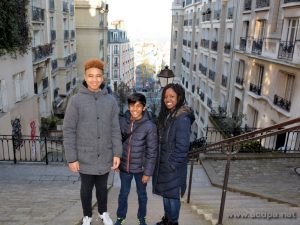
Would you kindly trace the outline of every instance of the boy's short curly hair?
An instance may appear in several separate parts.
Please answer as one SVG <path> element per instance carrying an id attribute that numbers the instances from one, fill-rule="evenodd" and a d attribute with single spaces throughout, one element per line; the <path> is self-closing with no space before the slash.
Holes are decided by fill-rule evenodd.
<path id="1" fill-rule="evenodd" d="M 90 59 L 86 61 L 84 65 L 84 67 L 85 71 L 91 68 L 97 68 L 103 71 L 104 67 L 104 62 L 98 59 Z"/>

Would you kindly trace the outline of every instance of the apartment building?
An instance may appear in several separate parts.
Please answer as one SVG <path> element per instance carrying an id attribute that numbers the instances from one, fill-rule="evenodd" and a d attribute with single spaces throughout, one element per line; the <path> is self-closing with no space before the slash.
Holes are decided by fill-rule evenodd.
<path id="1" fill-rule="evenodd" d="M 299 85 L 300 65 L 299 21 L 300 5 L 300 0 L 279 0 L 275 1 L 263 0 L 231 0 L 225 1 L 221 0 L 209 1 L 192 0 L 178 1 L 174 0 L 172 8 L 172 26 L 171 61 L 172 70 L 177 77 L 177 81 L 185 86 L 188 104 L 195 109 L 196 121 L 193 126 L 194 135 L 200 137 L 205 133 L 205 127 L 213 126 L 208 119 L 212 112 L 222 111 L 229 116 L 241 114 L 246 115 L 242 124 L 251 127 L 266 127 L 299 116 L 299 104 L 296 100 L 300 93 L 296 87 Z"/>
<path id="2" fill-rule="evenodd" d="M 98 58 L 104 61 L 107 59 L 107 49 L 108 27 L 107 19 L 108 9 L 108 4 L 103 0 L 96 1 L 80 0 L 75 0 L 75 7 L 76 27 L 77 55 L 77 66 L 79 77 L 82 81 L 83 79 L 84 71 L 83 66 L 85 61 L 90 58 Z M 107 79 L 108 76 L 108 69 L 106 65 L 105 69 L 104 74 Z"/>
<path id="3" fill-rule="evenodd" d="M 74 0 L 47 0 L 47 12 L 48 38 L 52 48 L 51 63 L 49 63 L 50 71 L 48 78 L 48 81 L 45 81 L 45 88 L 49 83 L 51 92 L 49 94 L 51 97 L 51 102 L 52 114 L 63 115 L 65 111 L 68 100 L 75 91 L 76 90 L 78 77 L 76 64 L 77 60 L 76 40 L 75 17 L 75 9 Z"/>
<path id="4" fill-rule="evenodd" d="M 133 88 L 135 83 L 134 76 L 134 50 L 132 46 L 125 30 L 121 29 L 123 21 L 114 21 L 113 24 L 116 27 L 113 29 L 108 29 L 108 55 L 107 59 L 108 75 L 108 79 L 111 86 L 114 90 L 119 86 L 120 82 L 124 82 L 129 88 Z"/>
<path id="5" fill-rule="evenodd" d="M 230 98 L 232 66 L 233 62 L 233 42 L 236 12 L 235 6 L 239 2 L 236 0 L 223 1 L 219 0 L 214 1 L 204 0 L 187 0 L 183 1 L 179 0 L 174 0 L 172 6 L 172 24 L 170 64 L 173 71 L 176 77 L 176 82 L 180 83 L 185 87 L 187 102 L 195 111 L 196 121 L 192 128 L 194 135 L 200 137 L 204 135 L 206 126 L 212 126 L 208 118 L 212 110 L 222 110 L 227 111 L 229 107 Z"/>

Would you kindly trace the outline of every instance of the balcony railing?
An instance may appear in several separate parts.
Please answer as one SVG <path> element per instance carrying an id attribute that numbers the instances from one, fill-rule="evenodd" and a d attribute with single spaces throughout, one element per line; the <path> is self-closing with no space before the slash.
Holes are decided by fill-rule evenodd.
<path id="1" fill-rule="evenodd" d="M 254 53 L 260 55 L 261 55 L 262 51 L 263 43 L 263 39 L 255 39 L 253 40 L 252 49 L 252 53 Z"/>
<path id="2" fill-rule="evenodd" d="M 256 8 L 270 7 L 269 6 L 269 0 L 256 0 Z"/>
<path id="3" fill-rule="evenodd" d="M 73 53 L 71 56 L 71 61 L 72 63 L 76 62 L 77 58 L 77 53 Z"/>
<path id="4" fill-rule="evenodd" d="M 35 62 L 42 59 L 50 57 L 50 56 L 52 53 L 52 44 L 45 44 L 47 45 L 42 45 L 35 47 L 32 48 L 33 56 L 33 62 Z"/>
<path id="5" fill-rule="evenodd" d="M 44 22 L 44 9 L 38 7 L 32 6 L 32 19 L 33 21 Z"/>
<path id="6" fill-rule="evenodd" d="M 218 43 L 218 41 L 212 41 L 211 44 L 211 50 L 216 51 L 217 51 Z"/>
<path id="7" fill-rule="evenodd" d="M 284 3 L 299 2 L 300 4 L 300 0 L 284 0 Z"/>
<path id="8" fill-rule="evenodd" d="M 221 82 L 222 86 L 227 87 L 227 83 L 228 77 L 226 75 L 222 74 L 222 81 Z"/>
<path id="9" fill-rule="evenodd" d="M 279 96 L 275 94 L 274 96 L 274 100 L 273 103 L 283 109 L 289 112 L 290 110 L 291 105 L 291 101 L 290 101 Z"/>
<path id="10" fill-rule="evenodd" d="M 72 60 L 71 55 L 64 57 L 65 67 L 67 67 L 71 65 Z"/>
<path id="11" fill-rule="evenodd" d="M 247 39 L 247 37 L 240 37 L 240 46 L 239 47 L 241 51 L 246 51 Z"/>
<path id="12" fill-rule="evenodd" d="M 215 81 L 215 71 L 211 70 L 209 70 L 209 79 L 212 79 L 210 80 Z"/>
<path id="13" fill-rule="evenodd" d="M 291 60 L 293 57 L 295 43 L 294 43 L 287 41 L 281 41 L 279 45 L 278 58 L 281 59 L 287 59 Z"/>
<path id="14" fill-rule="evenodd" d="M 252 0 L 245 0 L 244 3 L 244 10 L 246 11 L 251 10 L 251 8 Z"/>
<path id="15" fill-rule="evenodd" d="M 250 83 L 250 87 L 249 90 L 254 93 L 258 95 L 261 95 L 261 85 L 257 85 L 252 83 Z"/>
<path id="16" fill-rule="evenodd" d="M 244 79 L 242 77 L 238 76 L 236 78 L 236 83 L 240 85 L 243 85 Z"/>

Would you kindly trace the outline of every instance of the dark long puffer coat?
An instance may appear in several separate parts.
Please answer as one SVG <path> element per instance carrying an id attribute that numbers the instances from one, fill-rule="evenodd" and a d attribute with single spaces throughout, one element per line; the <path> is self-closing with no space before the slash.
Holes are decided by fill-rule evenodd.
<path id="1" fill-rule="evenodd" d="M 157 156 L 158 148 L 158 142 L 157 129 L 155 124 L 151 120 L 149 115 L 147 111 L 145 111 L 141 120 L 133 122 L 133 129 L 134 131 L 131 136 L 129 136 L 123 144 L 123 150 L 120 164 L 119 169 L 126 172 L 134 173 L 138 173 L 143 172 L 143 174 L 148 176 L 152 176 L 155 166 Z M 130 119 L 130 113 L 128 110 L 125 114 L 125 116 L 120 118 L 120 127 L 122 133 L 130 133 L 132 122 Z"/>
<path id="2" fill-rule="evenodd" d="M 178 199 L 184 195 L 186 189 L 187 167 L 188 160 L 187 155 L 189 149 L 191 129 L 191 125 L 195 119 L 192 109 L 186 106 L 182 106 L 173 117 L 168 119 L 163 127 L 159 131 L 159 152 L 156 166 L 155 171 L 153 175 L 153 193 L 160 195 L 167 198 L 174 198 Z"/>

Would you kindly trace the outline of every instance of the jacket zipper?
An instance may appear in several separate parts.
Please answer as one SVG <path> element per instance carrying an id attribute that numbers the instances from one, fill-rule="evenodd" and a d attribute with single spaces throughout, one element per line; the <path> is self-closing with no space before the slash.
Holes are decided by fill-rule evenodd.
<path id="1" fill-rule="evenodd" d="M 130 157 L 131 155 L 131 145 L 132 133 L 129 138 L 128 144 L 127 155 L 126 170 L 128 174 L 129 172 Z M 133 130 L 134 121 L 132 121 L 130 131 L 131 133 Z"/>

